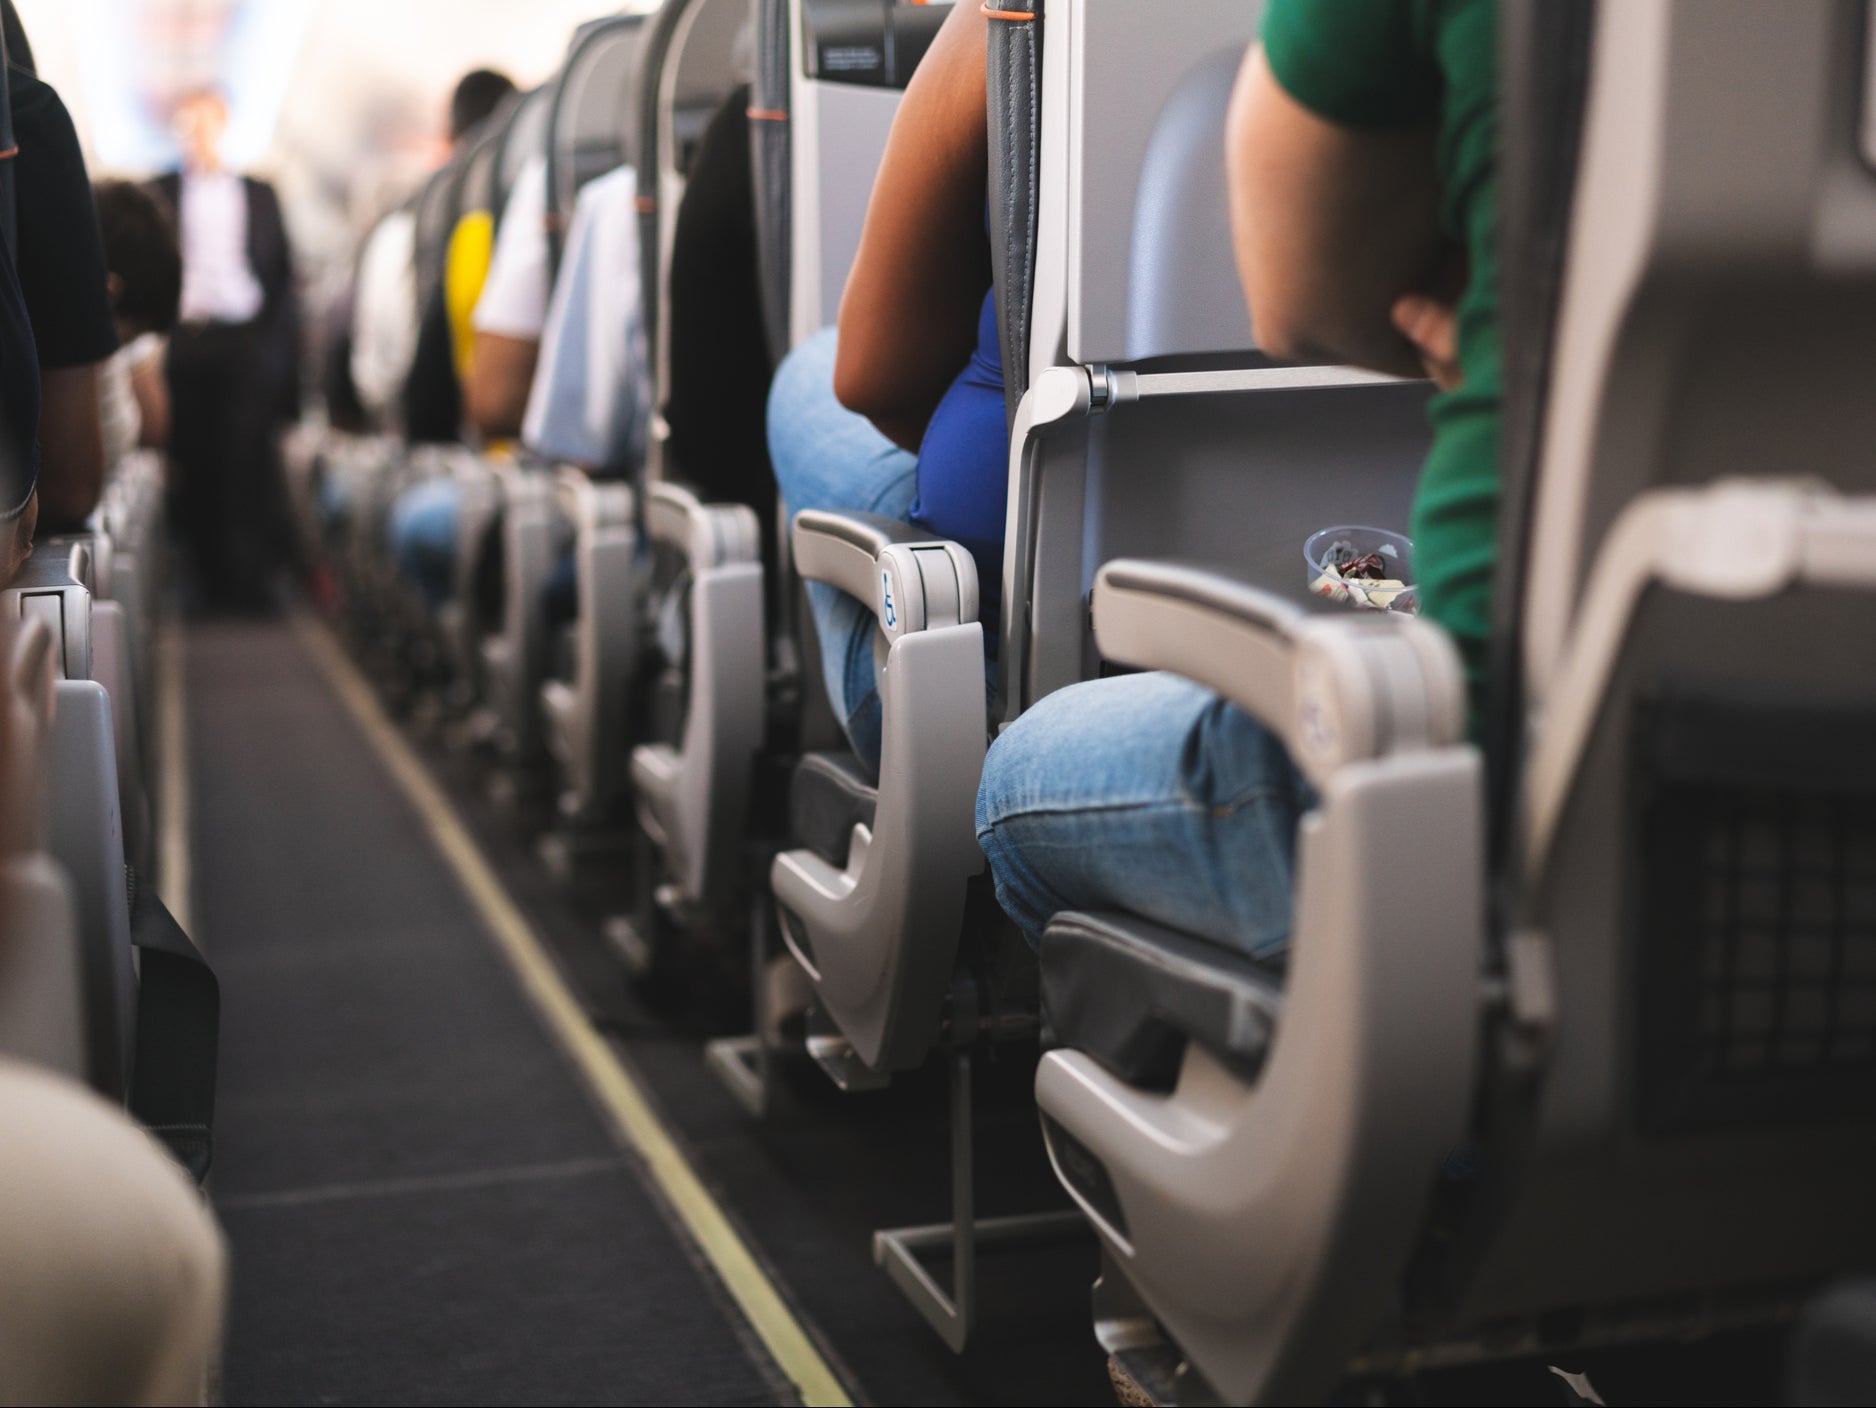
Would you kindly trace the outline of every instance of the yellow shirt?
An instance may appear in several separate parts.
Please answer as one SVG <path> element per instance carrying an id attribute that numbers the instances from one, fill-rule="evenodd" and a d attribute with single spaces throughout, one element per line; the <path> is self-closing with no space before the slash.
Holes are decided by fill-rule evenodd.
<path id="1" fill-rule="evenodd" d="M 459 381 L 466 384 L 469 378 L 474 338 L 473 316 L 489 272 L 493 256 L 495 229 L 493 216 L 488 210 L 467 212 L 458 222 L 451 236 L 446 253 L 445 278 L 446 307 L 455 366 Z"/>

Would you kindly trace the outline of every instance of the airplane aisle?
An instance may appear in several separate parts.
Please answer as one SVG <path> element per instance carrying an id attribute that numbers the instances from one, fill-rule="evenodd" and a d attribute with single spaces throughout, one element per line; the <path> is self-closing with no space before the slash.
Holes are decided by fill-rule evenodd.
<path id="1" fill-rule="evenodd" d="M 225 1010 L 215 1200 L 233 1246 L 234 1294 L 223 1390 L 227 1402 L 612 1402 L 777 1403 L 794 1395 L 646 1186 L 637 1159 L 620 1148 L 524 1000 L 428 837 L 288 627 L 214 624 L 192 630 L 188 644 L 198 927 L 220 973 Z"/>

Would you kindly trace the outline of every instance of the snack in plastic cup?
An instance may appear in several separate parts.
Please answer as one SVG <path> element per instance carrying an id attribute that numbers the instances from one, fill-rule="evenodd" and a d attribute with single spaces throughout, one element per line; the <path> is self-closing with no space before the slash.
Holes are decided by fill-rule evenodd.
<path id="1" fill-rule="evenodd" d="M 1381 529 L 1355 525 L 1341 525 L 1317 531 L 1303 545 L 1312 593 L 1367 609 L 1417 611 L 1417 594 L 1413 588 L 1412 543 L 1406 536 Z M 1379 578 L 1367 573 L 1346 575 L 1342 569 L 1371 558 L 1378 558 L 1382 564 Z"/>

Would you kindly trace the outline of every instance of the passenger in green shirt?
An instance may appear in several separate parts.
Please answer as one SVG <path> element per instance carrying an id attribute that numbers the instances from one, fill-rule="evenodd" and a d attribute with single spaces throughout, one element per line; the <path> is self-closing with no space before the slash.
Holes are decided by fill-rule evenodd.
<path id="1" fill-rule="evenodd" d="M 1407 376 L 1431 375 L 1441 388 L 1430 411 L 1435 437 L 1415 499 L 1411 529 L 1423 614 L 1446 628 L 1458 642 L 1477 699 L 1484 671 L 1495 548 L 1501 382 L 1495 226 L 1496 0 L 1273 0 L 1265 15 L 1262 55 L 1248 63 L 1233 113 L 1234 219 L 1248 299 L 1261 346 L 1280 356 L 1347 362 Z"/>
<path id="2" fill-rule="evenodd" d="M 1278 357 L 1354 364 L 1405 376 L 1431 375 L 1442 388 L 1430 411 L 1436 438 L 1420 482 L 1411 527 L 1423 612 L 1457 638 L 1477 697 L 1488 631 L 1496 513 L 1499 371 L 1494 254 L 1495 0 L 1270 0 L 1262 42 L 1247 58 L 1232 106 L 1227 145 L 1234 242 L 1257 343 Z M 1262 958 L 1281 954 L 1290 937 L 1295 829 L 1308 793 L 1279 742 L 1253 719 L 1199 685 L 1164 674 L 1140 674 L 1077 684 L 1046 697 L 1002 733 L 987 755 L 976 824 L 1001 904 L 1035 944 L 1052 916 L 1064 910 L 1121 910 Z"/>

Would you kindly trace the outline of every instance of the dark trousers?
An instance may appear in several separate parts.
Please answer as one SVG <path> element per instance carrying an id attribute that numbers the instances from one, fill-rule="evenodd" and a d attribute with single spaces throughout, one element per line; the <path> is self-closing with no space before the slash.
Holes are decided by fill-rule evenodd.
<path id="1" fill-rule="evenodd" d="M 280 395 L 255 324 L 210 324 L 179 327 L 170 340 L 167 367 L 172 406 L 172 524 L 208 605 L 250 611 L 268 606 L 276 577 L 288 564 L 293 550 L 278 441 Z"/>

